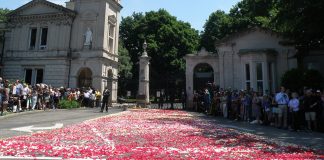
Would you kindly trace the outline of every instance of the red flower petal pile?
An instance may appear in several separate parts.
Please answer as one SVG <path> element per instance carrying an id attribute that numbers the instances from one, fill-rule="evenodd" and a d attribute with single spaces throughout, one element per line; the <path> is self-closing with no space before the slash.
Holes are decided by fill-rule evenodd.
<path id="1" fill-rule="evenodd" d="M 302 148 L 297 146 L 279 144 L 267 139 L 257 136 L 222 127 L 208 120 L 200 118 L 184 111 L 158 110 L 141 109 L 123 112 L 117 115 L 109 116 L 92 120 L 79 124 L 47 132 L 36 133 L 30 136 L 22 136 L 0 140 L 0 158 L 9 156 L 25 158 L 30 157 L 37 159 L 43 157 L 69 159 L 73 158 L 80 159 L 324 159 L 323 151 Z"/>

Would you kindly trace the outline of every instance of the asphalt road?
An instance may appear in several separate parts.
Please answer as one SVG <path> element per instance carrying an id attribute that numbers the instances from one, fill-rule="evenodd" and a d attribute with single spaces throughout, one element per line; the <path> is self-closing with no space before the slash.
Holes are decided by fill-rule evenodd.
<path id="1" fill-rule="evenodd" d="M 31 126 L 39 128 L 40 127 L 52 127 L 59 123 L 63 124 L 63 127 L 68 125 L 80 123 L 89 119 L 93 119 L 111 114 L 122 112 L 121 108 L 110 108 L 108 113 L 104 112 L 104 113 L 99 112 L 100 108 L 80 108 L 82 109 L 64 110 L 53 110 L 41 111 L 25 112 L 12 114 L 4 117 L 0 117 L 0 139 L 8 138 L 10 137 L 24 135 L 28 135 L 32 134 L 28 132 L 15 131 L 11 129 L 17 128 Z M 31 130 L 34 132 L 38 132 L 37 128 L 36 130 Z"/>

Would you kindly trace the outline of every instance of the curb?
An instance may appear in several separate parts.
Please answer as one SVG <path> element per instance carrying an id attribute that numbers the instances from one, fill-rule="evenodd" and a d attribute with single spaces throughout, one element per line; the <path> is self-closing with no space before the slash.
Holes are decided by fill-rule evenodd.
<path id="1" fill-rule="evenodd" d="M 0 120 L 3 119 L 5 119 L 18 116 L 23 115 L 35 114 L 36 113 L 45 112 L 42 110 L 36 110 L 32 111 L 27 111 L 15 113 L 9 112 L 11 113 L 6 115 L 0 116 Z"/>
<path id="2" fill-rule="evenodd" d="M 50 111 L 53 109 L 48 109 L 46 110 L 41 110 L 27 111 L 15 113 L 10 112 L 10 113 L 6 115 L 0 116 L 0 120 L 3 119 L 7 119 L 13 117 L 24 115 L 34 114 L 48 111 Z M 108 108 L 113 109 L 123 109 L 125 112 L 125 110 L 127 109 L 124 109 L 134 105 L 132 104 L 115 104 L 111 107 Z M 81 108 L 67 109 L 56 109 L 59 110 L 63 111 L 66 110 L 84 110 L 88 108 L 84 107 L 79 107 Z"/>

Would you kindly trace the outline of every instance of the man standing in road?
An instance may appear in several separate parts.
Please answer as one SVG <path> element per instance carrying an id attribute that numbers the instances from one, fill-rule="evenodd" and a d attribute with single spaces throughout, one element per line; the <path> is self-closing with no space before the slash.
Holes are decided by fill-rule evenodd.
<path id="1" fill-rule="evenodd" d="M 108 112 L 108 108 L 109 102 L 110 92 L 108 88 L 106 87 L 103 93 L 103 97 L 102 102 L 101 111 L 102 113 L 105 108 L 106 108 L 106 112 Z"/>

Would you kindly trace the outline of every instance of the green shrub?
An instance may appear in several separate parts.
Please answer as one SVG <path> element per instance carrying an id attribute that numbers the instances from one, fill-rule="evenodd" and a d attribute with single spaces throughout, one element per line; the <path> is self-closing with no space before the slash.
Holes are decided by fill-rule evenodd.
<path id="1" fill-rule="evenodd" d="M 323 78 L 319 71 L 315 70 L 307 70 L 293 69 L 286 72 L 281 79 L 282 85 L 289 89 L 293 91 L 297 91 L 303 88 L 304 87 L 316 89 L 321 89 L 323 86 Z"/>
<path id="2" fill-rule="evenodd" d="M 68 109 L 79 108 L 80 106 L 79 102 L 78 102 L 74 100 L 71 101 L 67 100 L 61 100 L 59 103 L 59 107 L 62 109 Z"/>
<path id="3" fill-rule="evenodd" d="M 304 85 L 307 87 L 315 89 L 322 89 L 323 83 L 324 81 L 323 77 L 319 71 L 315 70 L 306 70 L 304 73 L 303 79 L 304 81 Z"/>
<path id="4" fill-rule="evenodd" d="M 303 70 L 297 69 L 293 69 L 286 72 L 281 79 L 281 85 L 288 89 L 289 89 L 293 91 L 297 91 L 302 88 L 304 87 L 303 80 Z"/>

